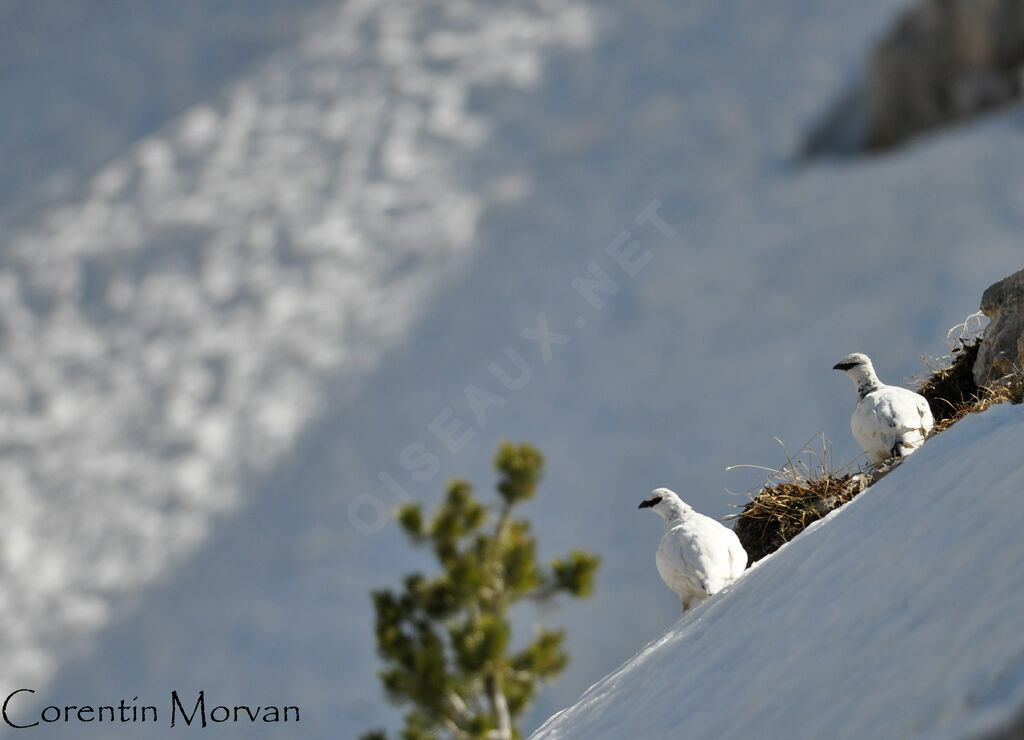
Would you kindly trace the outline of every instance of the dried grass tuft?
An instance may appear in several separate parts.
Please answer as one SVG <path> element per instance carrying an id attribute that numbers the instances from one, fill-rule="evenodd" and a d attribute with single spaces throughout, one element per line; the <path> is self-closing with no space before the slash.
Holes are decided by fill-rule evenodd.
<path id="1" fill-rule="evenodd" d="M 829 441 L 821 437 L 821 453 L 807 445 L 794 457 L 786 453 L 787 464 L 779 470 L 768 469 L 768 478 L 763 486 L 735 518 L 734 530 L 748 554 L 749 561 L 753 563 L 771 553 L 792 539 L 809 525 L 851 500 L 869 485 L 873 478 L 871 473 L 832 469 Z"/>
<path id="2" fill-rule="evenodd" d="M 953 347 L 950 363 L 943 367 L 930 367 L 931 372 L 923 382 L 918 392 L 927 399 L 935 422 L 936 431 L 941 431 L 965 415 L 969 407 L 978 401 L 981 396 L 981 390 L 974 380 L 973 369 L 981 344 L 981 338 L 960 343 Z"/>

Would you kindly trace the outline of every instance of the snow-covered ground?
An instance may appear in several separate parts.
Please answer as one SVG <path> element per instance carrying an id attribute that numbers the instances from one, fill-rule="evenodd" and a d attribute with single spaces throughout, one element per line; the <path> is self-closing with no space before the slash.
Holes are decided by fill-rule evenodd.
<path id="1" fill-rule="evenodd" d="M 533 735 L 534 740 L 645 738 L 860 738 L 877 737 L 968 738 L 1006 728 L 1024 705 L 1024 572 L 1021 568 L 1021 527 L 1024 522 L 1024 465 L 1020 453 L 1024 430 L 1024 407 L 1004 405 L 968 418 L 930 442 L 888 477 L 760 562 L 727 590 L 687 614 L 668 632 L 587 691 L 576 704 L 554 716 Z"/>

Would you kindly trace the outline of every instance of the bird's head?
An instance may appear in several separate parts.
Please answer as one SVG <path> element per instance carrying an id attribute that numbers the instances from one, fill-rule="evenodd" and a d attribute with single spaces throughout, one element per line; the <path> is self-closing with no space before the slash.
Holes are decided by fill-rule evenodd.
<path id="1" fill-rule="evenodd" d="M 840 370 L 844 372 L 856 383 L 862 379 L 874 375 L 874 369 L 871 361 L 869 357 L 862 353 L 851 353 L 845 357 L 832 367 L 835 370 Z"/>
<path id="2" fill-rule="evenodd" d="M 666 488 L 658 488 L 651 492 L 640 504 L 638 508 L 642 509 L 646 508 L 651 510 L 666 520 L 691 508 L 682 501 L 677 494 Z"/>

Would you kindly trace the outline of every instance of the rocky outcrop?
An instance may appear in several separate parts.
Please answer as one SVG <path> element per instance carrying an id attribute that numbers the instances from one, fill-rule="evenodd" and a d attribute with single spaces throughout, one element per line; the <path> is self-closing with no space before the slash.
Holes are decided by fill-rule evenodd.
<path id="1" fill-rule="evenodd" d="M 877 46 L 870 61 L 865 88 L 867 115 L 866 146 L 871 149 L 883 149 L 897 144 L 917 133 L 1008 103 L 1021 95 L 1021 68 L 1024 63 L 1024 0 L 924 0 L 912 6 Z"/>
<path id="2" fill-rule="evenodd" d="M 983 293 L 980 309 L 990 319 L 973 370 L 975 382 L 980 386 L 989 386 L 1013 371 L 1024 369 L 1024 270 L 1021 270 L 992 285 Z"/>

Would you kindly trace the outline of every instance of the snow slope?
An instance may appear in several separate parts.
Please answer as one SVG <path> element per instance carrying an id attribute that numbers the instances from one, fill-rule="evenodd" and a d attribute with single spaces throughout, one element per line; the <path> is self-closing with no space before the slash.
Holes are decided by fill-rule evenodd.
<path id="1" fill-rule="evenodd" d="M 966 419 L 931 442 L 885 479 L 760 563 L 726 591 L 701 605 L 624 665 L 589 689 L 575 705 L 554 716 L 532 736 L 536 740 L 615 738 L 831 738 L 900 737 L 962 738 L 1002 729 L 1024 705 L 1024 571 L 1020 567 L 1024 518 L 1023 407 L 1004 405 Z"/>

